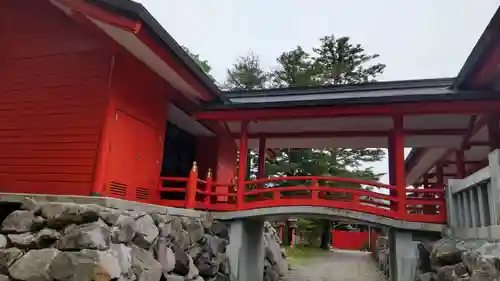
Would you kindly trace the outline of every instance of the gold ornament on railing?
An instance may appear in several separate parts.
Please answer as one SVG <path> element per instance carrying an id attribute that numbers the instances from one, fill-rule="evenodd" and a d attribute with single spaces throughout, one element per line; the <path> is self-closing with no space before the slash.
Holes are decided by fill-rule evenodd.
<path id="1" fill-rule="evenodd" d="M 212 178 L 212 171 L 210 167 L 207 172 L 207 178 Z"/>
<path id="2" fill-rule="evenodd" d="M 198 162 L 194 161 L 192 167 L 192 171 L 197 171 L 198 170 L 197 163 Z"/>

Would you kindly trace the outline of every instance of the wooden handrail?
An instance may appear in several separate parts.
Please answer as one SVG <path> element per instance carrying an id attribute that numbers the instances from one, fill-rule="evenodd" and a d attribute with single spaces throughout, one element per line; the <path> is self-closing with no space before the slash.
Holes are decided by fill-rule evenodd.
<path id="1" fill-rule="evenodd" d="M 310 181 L 314 180 L 319 181 L 331 181 L 347 183 L 353 183 L 362 185 L 366 185 L 375 187 L 391 189 L 396 189 L 396 187 L 391 185 L 371 181 L 352 178 L 345 178 L 333 176 L 283 176 L 285 177 L 280 177 L 264 178 L 253 180 L 244 181 L 245 185 L 257 184 L 284 181 Z"/>
<path id="2" fill-rule="evenodd" d="M 266 183 L 275 183 L 287 181 L 305 181 L 310 183 L 294 186 L 275 186 L 241 191 L 239 196 L 243 195 L 243 200 L 237 204 L 238 192 L 216 191 L 216 187 L 236 187 L 235 183 L 226 183 L 214 182 L 209 171 L 205 180 L 199 178 L 195 162 L 188 178 L 176 177 L 160 177 L 159 192 L 184 192 L 186 196 L 183 206 L 192 209 L 196 208 L 217 211 L 233 211 L 282 206 L 321 206 L 335 208 L 347 209 L 400 219 L 422 222 L 445 222 L 444 197 L 444 189 L 405 189 L 405 208 L 403 212 L 399 212 L 390 206 L 400 201 L 396 195 L 392 195 L 387 190 L 397 190 L 395 186 L 381 183 L 358 179 L 329 176 L 293 176 L 266 178 L 243 181 L 243 186 L 254 185 L 262 187 Z M 334 182 L 376 187 L 375 191 L 361 188 L 351 188 L 331 186 L 322 186 L 319 182 Z M 162 187 L 163 182 L 185 182 L 187 186 L 178 188 L 172 187 Z M 216 202 L 211 200 L 212 197 L 220 197 L 233 198 L 233 202 Z M 436 213 L 425 213 L 427 206 L 436 206 Z M 174 204 L 178 207 L 179 201 L 164 200 L 165 204 Z M 299 190 L 305 194 L 293 195 L 287 195 L 286 192 L 298 192 Z M 340 196 L 325 196 L 329 194 L 340 194 L 344 194 Z M 271 197 L 263 196 L 268 193 Z M 382 193 L 380 189 L 386 189 Z"/>

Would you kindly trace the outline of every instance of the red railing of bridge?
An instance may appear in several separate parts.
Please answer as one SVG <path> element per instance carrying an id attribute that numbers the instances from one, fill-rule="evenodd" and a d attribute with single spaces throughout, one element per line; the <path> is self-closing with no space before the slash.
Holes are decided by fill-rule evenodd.
<path id="1" fill-rule="evenodd" d="M 158 191 L 160 195 L 158 204 L 175 207 L 215 211 L 228 211 L 247 210 L 270 207 L 293 206 L 310 206 L 334 208 L 362 212 L 397 219 L 416 222 L 444 223 L 446 219 L 444 196 L 444 189 L 406 189 L 405 203 L 398 206 L 407 206 L 403 211 L 398 209 L 397 187 L 377 182 L 358 179 L 329 176 L 297 176 L 265 178 L 245 181 L 243 190 L 238 191 L 235 184 L 224 184 L 213 182 L 210 175 L 204 180 L 198 179 L 198 172 L 194 169 L 188 178 L 170 177 L 161 177 Z M 281 186 L 282 184 L 293 181 L 301 183 L 296 185 Z M 228 190 L 227 192 L 215 191 L 221 186 Z M 357 188 L 349 188 L 348 185 L 357 185 Z M 360 189 L 359 185 L 366 187 Z M 370 186 L 372 190 L 365 188 Z M 167 198 L 162 198 L 165 194 Z"/>

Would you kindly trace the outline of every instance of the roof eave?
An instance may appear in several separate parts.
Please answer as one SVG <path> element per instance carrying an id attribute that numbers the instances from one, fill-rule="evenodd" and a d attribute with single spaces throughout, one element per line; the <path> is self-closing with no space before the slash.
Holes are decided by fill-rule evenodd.
<path id="1" fill-rule="evenodd" d="M 175 40 L 162 26 L 147 10 L 142 4 L 127 0 L 86 0 L 87 2 L 114 13 L 119 13 L 123 16 L 136 20 L 140 20 L 145 23 L 145 27 L 151 37 L 176 60 L 185 66 L 189 73 L 205 88 L 212 94 L 215 99 L 222 101 L 226 101 L 226 99 L 214 82 L 193 60 L 182 48 Z"/>
<path id="2" fill-rule="evenodd" d="M 466 89 L 467 87 L 472 81 L 470 81 L 479 70 L 482 65 L 481 62 L 485 61 L 499 41 L 500 11 L 500 7 L 495 13 L 470 54 L 461 69 L 452 86 L 453 89 Z"/>
<path id="3" fill-rule="evenodd" d="M 277 95 L 281 96 L 285 96 L 313 94 L 325 92 L 331 93 L 340 92 L 344 93 L 347 92 L 357 92 L 370 91 L 389 90 L 408 89 L 419 88 L 447 88 L 451 86 L 455 78 L 438 78 L 436 79 L 429 79 L 407 80 L 392 81 L 374 82 L 354 84 L 317 86 L 299 87 L 294 87 L 270 89 L 239 91 L 223 91 L 222 94 L 229 98 L 241 96 L 243 93 L 247 96 L 273 96 Z"/>

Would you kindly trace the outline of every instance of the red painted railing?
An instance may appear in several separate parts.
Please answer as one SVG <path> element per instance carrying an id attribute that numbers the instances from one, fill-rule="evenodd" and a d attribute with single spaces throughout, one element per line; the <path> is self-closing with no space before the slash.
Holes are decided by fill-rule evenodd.
<path id="1" fill-rule="evenodd" d="M 236 185 L 221 184 L 212 181 L 210 172 L 205 181 L 199 179 L 197 169 L 193 168 L 188 178 L 166 177 L 160 178 L 160 186 L 158 190 L 160 197 L 158 204 L 169 206 L 216 211 L 225 211 L 246 210 L 270 207 L 293 206 L 308 206 L 327 207 L 361 212 L 408 221 L 442 223 L 446 221 L 444 194 L 444 190 L 438 189 L 406 189 L 405 203 L 399 204 L 407 207 L 403 210 L 397 210 L 398 203 L 397 188 L 391 185 L 358 179 L 327 176 L 298 176 L 266 178 L 244 181 L 242 190 L 236 190 Z M 300 182 L 300 185 L 281 186 L 291 181 Z M 225 192 L 215 191 L 221 186 L 233 191 Z M 170 187 L 171 183 L 184 183 L 182 187 Z M 353 184 L 359 187 L 351 188 L 345 187 Z M 368 190 L 365 186 L 372 187 L 372 190 Z M 178 193 L 177 197 L 171 195 Z M 168 198 L 162 198 L 165 194 Z M 359 185 L 365 187 L 360 189 Z"/>

